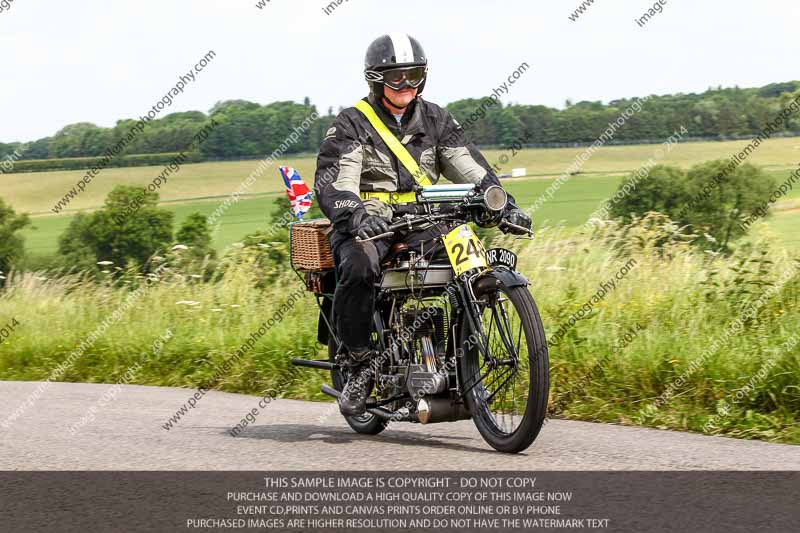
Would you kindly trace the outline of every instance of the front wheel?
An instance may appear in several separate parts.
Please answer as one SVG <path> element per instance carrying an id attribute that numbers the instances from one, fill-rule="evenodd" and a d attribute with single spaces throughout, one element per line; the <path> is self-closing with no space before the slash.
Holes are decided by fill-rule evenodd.
<path id="1" fill-rule="evenodd" d="M 477 327 L 472 327 L 465 315 L 462 320 L 460 345 L 462 349 L 459 366 L 462 392 L 475 424 L 483 437 L 493 448 L 501 452 L 516 453 L 523 451 L 533 443 L 542 427 L 546 414 L 549 390 L 549 369 L 547 345 L 544 330 L 538 310 L 528 288 L 523 286 L 509 287 L 492 284 L 476 284 L 477 314 L 483 330 L 483 336 Z"/>

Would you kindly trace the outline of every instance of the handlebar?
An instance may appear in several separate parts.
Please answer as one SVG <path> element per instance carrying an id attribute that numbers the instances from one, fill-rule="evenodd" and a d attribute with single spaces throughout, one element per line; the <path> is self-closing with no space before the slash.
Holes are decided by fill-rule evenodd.
<path id="1" fill-rule="evenodd" d="M 385 238 L 393 236 L 395 232 L 393 231 L 389 231 L 391 232 L 388 232 L 371 237 L 363 239 L 359 236 L 356 236 L 355 239 L 358 242 L 366 242 Z"/>
<path id="2" fill-rule="evenodd" d="M 429 216 L 406 214 L 404 219 L 389 225 L 389 231 L 366 239 L 356 236 L 355 241 L 364 242 L 381 239 L 393 236 L 398 231 L 404 229 L 413 230 L 415 224 L 434 222 L 438 220 L 442 220 L 448 218 L 452 218 L 442 215 L 427 215 Z"/>
<path id="3" fill-rule="evenodd" d="M 405 229 L 413 230 L 416 225 L 421 224 L 447 220 L 454 221 L 460 220 L 465 222 L 472 221 L 482 225 L 489 225 L 496 224 L 509 201 L 506 193 L 500 186 L 491 186 L 484 191 L 478 192 L 471 192 L 458 199 L 422 201 L 419 203 L 398 205 L 393 207 L 394 214 L 402 216 L 398 220 L 389 225 L 389 231 L 366 239 L 356 236 L 356 240 L 362 242 L 375 240 L 393 236 L 397 231 Z M 509 227 L 532 235 L 531 231 L 526 228 L 503 221 L 504 227 Z M 431 206 L 438 205 L 435 209 Z"/>
<path id="4" fill-rule="evenodd" d="M 529 237 L 533 237 L 534 234 L 532 230 L 506 221 L 502 221 L 500 225 L 501 229 L 504 227 L 509 228 L 513 228 L 521 231 L 526 233 Z"/>

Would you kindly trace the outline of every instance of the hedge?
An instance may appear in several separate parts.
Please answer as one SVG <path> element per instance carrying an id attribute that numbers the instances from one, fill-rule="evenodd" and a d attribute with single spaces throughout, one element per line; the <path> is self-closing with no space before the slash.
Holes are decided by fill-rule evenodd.
<path id="1" fill-rule="evenodd" d="M 37 172 L 61 170 L 85 170 L 96 166 L 101 167 L 104 161 L 104 157 L 85 157 L 83 158 L 69 158 L 34 160 L 21 160 L 15 162 L 13 172 Z M 132 155 L 116 157 L 107 163 L 104 168 L 119 167 L 160 166 L 166 165 L 173 161 L 181 153 L 161 153 L 159 154 L 152 154 Z M 185 163 L 195 163 L 204 161 L 203 155 L 198 152 L 190 152 L 185 154 Z"/>

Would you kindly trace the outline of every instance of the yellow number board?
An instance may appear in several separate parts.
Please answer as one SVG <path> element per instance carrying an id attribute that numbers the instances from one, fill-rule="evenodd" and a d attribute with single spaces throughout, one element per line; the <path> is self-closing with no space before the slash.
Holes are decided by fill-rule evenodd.
<path id="1" fill-rule="evenodd" d="M 485 268 L 488 264 L 485 255 L 485 250 L 481 242 L 468 225 L 462 225 L 455 228 L 444 237 L 444 244 L 450 260 L 456 275 L 459 275 L 473 268 Z"/>

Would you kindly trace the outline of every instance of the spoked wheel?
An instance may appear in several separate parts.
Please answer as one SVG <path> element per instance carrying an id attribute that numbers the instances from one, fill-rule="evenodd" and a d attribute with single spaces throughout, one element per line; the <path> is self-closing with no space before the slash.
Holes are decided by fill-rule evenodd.
<path id="1" fill-rule="evenodd" d="M 353 416 L 344 416 L 345 419 L 352 429 L 361 434 L 376 435 L 383 431 L 389 425 L 387 421 L 369 413 L 364 413 L 363 415 Z M 346 382 L 347 377 L 344 370 L 334 369 L 331 371 L 333 387 L 338 391 L 342 391 Z M 337 349 L 336 342 L 331 335 L 328 342 L 328 351 L 329 361 L 335 363 Z"/>
<path id="2" fill-rule="evenodd" d="M 464 350 L 460 363 L 461 380 L 467 406 L 480 433 L 491 446 L 501 452 L 516 453 L 527 449 L 537 437 L 545 418 L 549 391 L 549 372 L 547 344 L 540 316 L 533 299 L 525 286 L 508 288 L 502 285 L 477 286 L 475 292 L 486 341 L 470 328 L 465 316 L 461 330 L 461 346 Z M 488 356 L 479 348 L 484 343 Z"/>

